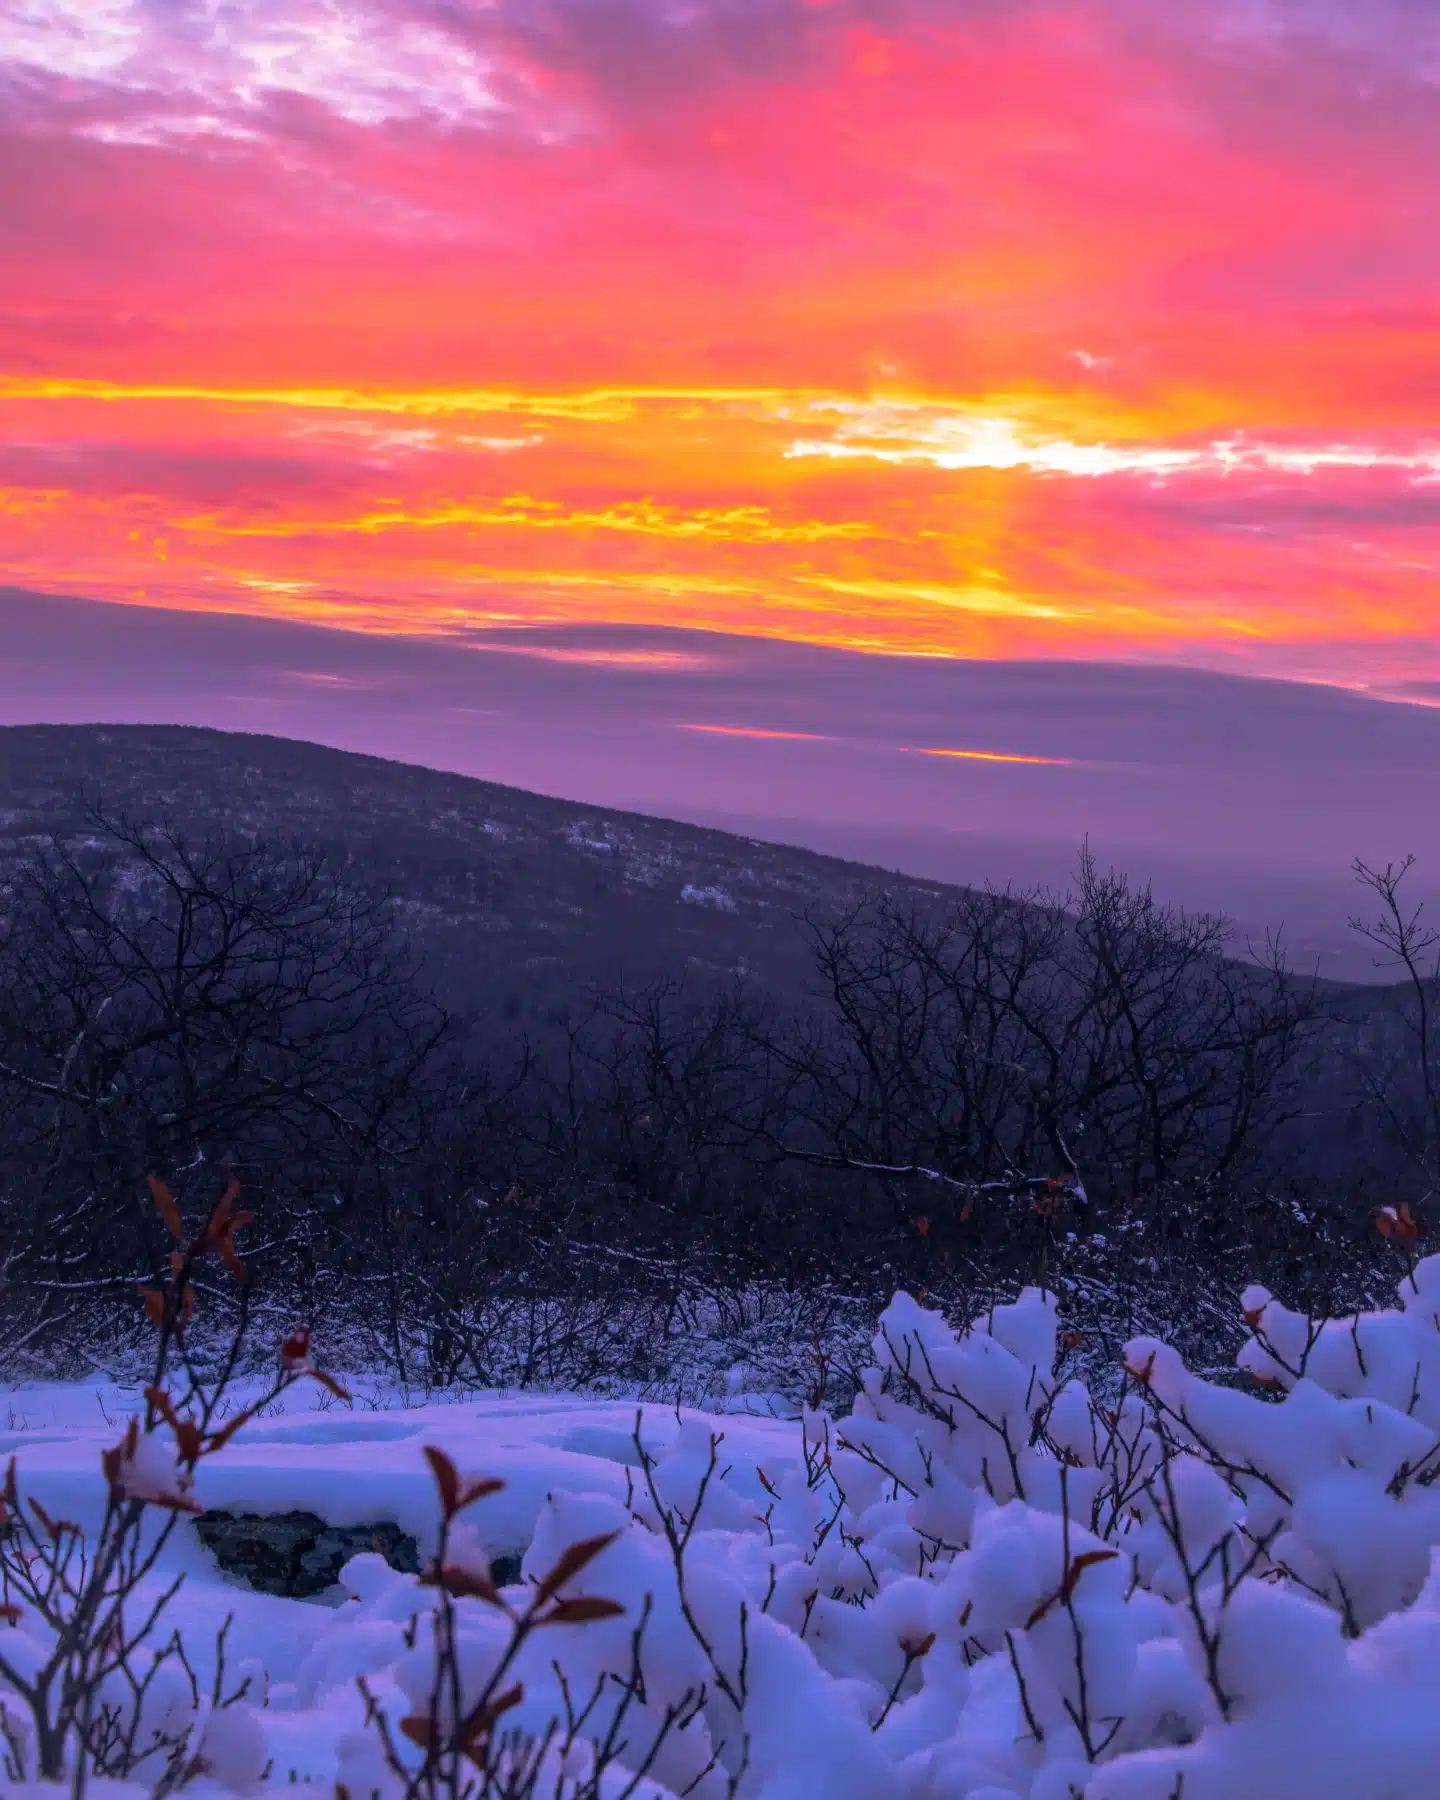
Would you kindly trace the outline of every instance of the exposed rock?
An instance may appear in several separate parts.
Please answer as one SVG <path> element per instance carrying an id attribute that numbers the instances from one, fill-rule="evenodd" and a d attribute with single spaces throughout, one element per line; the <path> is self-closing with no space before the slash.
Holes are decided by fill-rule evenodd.
<path id="1" fill-rule="evenodd" d="M 492 1579 L 497 1587 L 517 1586 L 521 1580 L 522 1555 L 517 1553 L 496 1557 L 491 1561 L 490 1570 Z"/>
<path id="2" fill-rule="evenodd" d="M 196 1533 L 226 1574 L 243 1578 L 257 1591 L 294 1598 L 315 1597 L 334 1585 L 344 1564 L 356 1554 L 378 1552 L 396 1570 L 414 1574 L 421 1570 L 417 1542 L 389 1521 L 350 1527 L 333 1527 L 309 1511 L 266 1516 L 210 1511 L 195 1518 Z"/>
<path id="3" fill-rule="evenodd" d="M 340 1528 L 331 1526 L 311 1512 L 295 1512 L 273 1515 L 238 1514 L 213 1509 L 195 1518 L 197 1535 L 225 1574 L 243 1579 L 257 1591 L 295 1598 L 315 1597 L 334 1585 L 345 1562 L 359 1553 L 379 1553 L 396 1571 L 418 1575 L 421 1567 L 417 1542 L 390 1522 Z M 498 1555 L 491 1563 L 491 1575 L 497 1586 L 517 1585 L 521 1578 L 521 1554 Z"/>

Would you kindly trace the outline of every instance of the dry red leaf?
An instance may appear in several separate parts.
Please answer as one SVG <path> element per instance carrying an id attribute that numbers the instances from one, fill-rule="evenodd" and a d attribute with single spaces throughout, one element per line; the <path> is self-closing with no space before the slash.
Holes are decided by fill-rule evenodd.
<path id="1" fill-rule="evenodd" d="M 456 1565 L 448 1565 L 440 1569 L 433 1568 L 421 1576 L 419 1585 L 439 1588 L 454 1598 L 475 1598 L 492 1605 L 503 1606 L 504 1602 L 490 1575 L 477 1569 Z"/>
<path id="2" fill-rule="evenodd" d="M 161 1388 L 150 1386 L 143 1390 L 145 1399 L 173 1429 L 180 1423 L 167 1393 Z"/>
<path id="3" fill-rule="evenodd" d="M 572 1543 L 561 1555 L 554 1566 L 538 1585 L 536 1596 L 537 1602 L 544 1602 L 554 1597 L 562 1586 L 582 1570 L 620 1536 L 617 1530 Z"/>
<path id="4" fill-rule="evenodd" d="M 192 1468 L 203 1453 L 203 1437 L 199 1427 L 189 1420 L 181 1420 L 176 1423 L 174 1428 L 180 1459 Z"/>
<path id="5" fill-rule="evenodd" d="M 517 1682 L 511 1688 L 483 1703 L 473 1712 L 465 1723 L 464 1738 L 467 1746 L 476 1744 L 489 1736 L 495 1724 L 504 1713 L 519 1705 L 524 1697 L 524 1685 Z"/>
<path id="6" fill-rule="evenodd" d="M 432 1722 L 423 1715 L 412 1715 L 401 1719 L 399 1723 L 399 1729 L 408 1739 L 422 1749 L 429 1749 L 434 1737 Z"/>
<path id="7" fill-rule="evenodd" d="M 218 1254 L 227 1267 L 238 1279 L 243 1278 L 244 1270 L 234 1244 L 234 1235 L 252 1220 L 253 1215 L 247 1211 L 232 1212 L 233 1203 L 240 1190 L 238 1181 L 232 1176 L 195 1246 L 195 1253 L 199 1255 L 211 1252 Z"/>
<path id="8" fill-rule="evenodd" d="M 146 1502 L 171 1511 L 192 1514 L 200 1514 L 205 1509 L 190 1496 L 171 1492 L 164 1492 L 147 1495 Z"/>
<path id="9" fill-rule="evenodd" d="M 1082 1553 L 1073 1558 L 1064 1578 L 1063 1591 L 1067 1597 L 1073 1593 L 1080 1578 L 1086 1568 L 1114 1559 L 1119 1555 L 1114 1549 L 1096 1548 Z"/>
<path id="10" fill-rule="evenodd" d="M 165 1315 L 165 1297 L 159 1290 L 141 1285 L 138 1290 L 143 1298 L 144 1308 L 148 1321 L 157 1327 L 163 1326 Z"/>
<path id="11" fill-rule="evenodd" d="M 1025 1622 L 1025 1628 L 1029 1629 L 1045 1618 L 1059 1601 L 1067 1599 L 1072 1595 L 1085 1568 L 1098 1563 L 1114 1559 L 1119 1553 L 1109 1549 L 1098 1549 L 1082 1553 L 1073 1558 L 1064 1575 L 1060 1589 L 1050 1595 L 1039 1603 Z"/>
<path id="12" fill-rule="evenodd" d="M 537 1621 L 542 1625 L 566 1624 L 579 1625 L 624 1616 L 626 1609 L 620 1602 L 597 1596 L 582 1596 L 557 1601 L 549 1613 Z"/>
<path id="13" fill-rule="evenodd" d="M 460 1507 L 460 1485 L 458 1473 L 452 1461 L 445 1452 L 434 1446 L 426 1445 L 423 1452 L 431 1468 L 439 1493 L 442 1511 L 447 1518 L 453 1516 Z"/>
<path id="14" fill-rule="evenodd" d="M 173 1195 L 165 1183 L 152 1175 L 149 1179 L 149 1185 L 155 1205 L 163 1223 L 177 1241 L 184 1242 L 183 1227 L 178 1207 Z"/>
<path id="15" fill-rule="evenodd" d="M 933 1646 L 936 1640 L 936 1634 L 931 1632 L 921 1639 L 914 1639 L 907 1636 L 900 1637 L 898 1641 L 899 1647 L 904 1655 L 911 1660 L 917 1660 L 925 1656 Z"/>
<path id="16" fill-rule="evenodd" d="M 1382 1207 L 1377 1216 L 1377 1228 L 1383 1236 L 1405 1242 L 1413 1242 L 1419 1237 L 1419 1227 L 1412 1215 L 1408 1203 L 1402 1202 L 1396 1207 Z"/>
<path id="17" fill-rule="evenodd" d="M 218 1451 L 232 1438 L 253 1415 L 254 1408 L 245 1408 L 236 1414 L 217 1432 L 211 1435 L 208 1448 L 210 1453 Z"/>
<path id="18" fill-rule="evenodd" d="M 133 1457 L 138 1441 L 139 1424 L 137 1418 L 131 1417 L 125 1435 L 120 1444 L 102 1452 L 102 1470 L 113 1494 L 120 1489 L 121 1475 L 126 1461 Z"/>

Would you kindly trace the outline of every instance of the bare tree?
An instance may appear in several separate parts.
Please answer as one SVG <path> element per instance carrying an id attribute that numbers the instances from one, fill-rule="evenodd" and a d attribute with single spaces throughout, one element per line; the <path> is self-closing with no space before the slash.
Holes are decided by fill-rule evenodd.
<path id="1" fill-rule="evenodd" d="M 262 1226 L 273 1234 L 314 1208 L 384 1205 L 382 1172 L 413 1153 L 420 1138 L 423 1090 L 453 1032 L 452 1021 L 418 986 L 416 966 L 389 900 L 357 888 L 316 849 L 223 840 L 199 844 L 168 828 L 149 829 L 96 808 L 85 843 L 55 843 L 22 866 L 9 885 L 0 948 L 0 1104 L 6 1111 L 5 1255 L 7 1275 L 76 1292 L 107 1278 L 154 1270 L 160 1250 L 143 1185 L 152 1171 L 183 1184 L 205 1168 L 243 1171 Z"/>
<path id="2" fill-rule="evenodd" d="M 1398 1045 L 1385 1027 L 1391 1021 L 1381 1014 L 1368 1031 L 1355 1064 L 1364 1094 L 1382 1115 L 1414 1171 L 1424 1184 L 1427 1197 L 1440 1188 L 1440 1041 L 1437 1037 L 1436 1001 L 1440 999 L 1440 928 L 1426 921 L 1423 902 L 1410 903 L 1404 884 L 1417 859 L 1411 855 L 1377 869 L 1358 859 L 1352 866 L 1357 880 L 1379 904 L 1372 918 L 1352 918 L 1352 927 L 1375 948 L 1377 967 L 1397 972 L 1405 993 L 1397 1014 L 1401 1038 Z"/>
<path id="3" fill-rule="evenodd" d="M 13 1622 L 27 1615 L 42 1648 L 37 1656 L 0 1651 L 0 1684 L 14 1694 L 30 1724 L 31 1751 L 6 1732 L 7 1772 L 21 1781 L 31 1772 L 52 1782 L 69 1773 L 71 1793 L 83 1795 L 89 1774 L 124 1778 L 144 1769 L 162 1796 L 177 1790 L 203 1767 L 203 1737 L 196 1727 L 201 1692 L 178 1633 L 169 1629 L 167 1610 L 183 1583 L 183 1574 L 163 1584 L 161 1556 L 181 1517 L 202 1510 L 194 1497 L 195 1471 L 201 1460 L 220 1451 L 243 1425 L 301 1379 L 311 1376 L 344 1400 L 344 1387 L 311 1362 L 309 1327 L 298 1327 L 284 1342 L 269 1383 L 242 1409 L 230 1407 L 226 1390 L 241 1358 L 249 1320 L 248 1287 L 234 1239 L 251 1215 L 234 1207 L 239 1188 L 232 1180 L 199 1229 L 188 1229 L 171 1191 L 158 1179 L 150 1184 L 158 1219 L 174 1246 L 170 1268 L 160 1285 L 144 1289 L 145 1315 L 154 1333 L 144 1411 L 131 1417 L 121 1441 L 101 1455 L 109 1495 L 97 1529 L 88 1536 L 77 1524 L 51 1517 L 39 1500 L 20 1491 L 14 1457 L 10 1460 L 0 1501 L 0 1612 Z M 236 1321 L 215 1373 L 203 1374 L 187 1345 L 201 1265 L 211 1258 L 223 1264 L 240 1284 Z M 156 1711 L 149 1703 L 152 1686 L 170 1664 L 189 1680 L 194 1707 Z M 217 1640 L 212 1706 L 220 1711 L 244 1699 L 248 1683 L 230 1686 L 224 1669 L 226 1624 Z"/>
<path id="4" fill-rule="evenodd" d="M 1099 869 L 1087 852 L 1073 895 L 987 891 L 965 895 L 942 917 L 882 895 L 838 920 L 808 927 L 825 1008 L 810 1030 L 777 1047 L 794 1076 L 808 1136 L 790 1136 L 788 1149 L 882 1171 L 935 1173 L 961 1189 L 976 1185 L 1024 1189 L 1044 1175 L 1096 1193 L 1129 1193 L 1179 1177 L 1213 1180 L 1234 1176 L 1258 1141 L 1293 1105 L 1287 1077 L 1315 1008 L 1313 985 L 1293 979 L 1274 944 L 1262 960 L 1237 961 L 1225 921 L 1164 906 L 1146 889 Z"/>

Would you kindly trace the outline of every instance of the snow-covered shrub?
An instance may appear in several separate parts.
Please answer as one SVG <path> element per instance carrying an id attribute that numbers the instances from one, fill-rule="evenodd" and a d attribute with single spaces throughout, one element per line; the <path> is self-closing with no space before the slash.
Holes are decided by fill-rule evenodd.
<path id="1" fill-rule="evenodd" d="M 1119 1401 L 1101 1409 L 1066 1372 L 1053 1296 L 1032 1288 L 959 1330 L 903 1294 L 883 1316 L 861 1392 L 848 1418 L 806 1412 L 789 1458 L 752 1471 L 727 1464 L 723 1428 L 691 1417 L 661 1446 L 637 1424 L 629 1500 L 555 1492 L 542 1508 L 520 1588 L 503 1602 L 512 1615 L 576 1541 L 595 1548 L 566 1589 L 608 1612 L 504 1663 L 508 1626 L 494 1596 L 462 1594 L 453 1601 L 466 1682 L 515 1677 L 521 1742 L 544 1744 L 574 1712 L 564 1693 L 628 1696 L 650 1793 L 777 1800 L 823 1795 L 841 1800 L 1171 1800 L 1278 1800 L 1278 1795 L 1415 1800 L 1440 1784 L 1440 1732 L 1428 1702 L 1440 1677 L 1440 1575 L 1430 1571 L 1440 1526 L 1431 1480 L 1440 1460 L 1430 1409 L 1440 1400 L 1440 1259 L 1407 1275 L 1400 1310 L 1312 1328 L 1253 1290 L 1243 1300 L 1252 1335 L 1240 1360 L 1262 1383 L 1253 1394 L 1203 1381 L 1153 1339 L 1131 1343 Z M 422 1626 L 415 1648 L 393 1666 L 398 1704 L 415 1705 L 434 1685 L 435 1651 Z M 352 1740 L 346 1782 L 377 1769 L 364 1736 Z M 574 1773 L 535 1793 L 601 1795 Z M 384 1578 L 392 1609 L 404 1578 Z M 352 1586 L 377 1579 L 352 1565 Z"/>
<path id="2" fill-rule="evenodd" d="M 240 1190 L 233 1178 L 198 1230 L 187 1232 L 176 1200 L 163 1182 L 151 1180 L 156 1209 L 175 1245 L 164 1284 L 140 1290 L 155 1342 L 144 1411 L 131 1417 L 120 1441 L 103 1450 L 96 1503 L 88 1519 L 55 1517 L 35 1496 L 22 1494 L 12 1454 L 0 1497 L 0 1617 L 10 1628 L 0 1638 L 0 1765 L 10 1782 L 65 1779 L 74 1794 L 95 1793 L 111 1778 L 140 1782 L 142 1793 L 169 1793 L 194 1778 L 216 1776 L 234 1793 L 255 1789 L 269 1760 L 262 1726 L 248 1700 L 264 1686 L 263 1667 L 228 1667 L 223 1624 L 214 1647 L 212 1680 L 203 1687 L 166 1612 L 184 1579 L 162 1574 L 181 1519 L 200 1510 L 194 1483 L 201 1461 L 223 1450 L 245 1423 L 306 1377 L 314 1377 L 338 1399 L 350 1398 L 338 1382 L 310 1362 L 309 1329 L 299 1328 L 284 1342 L 269 1379 L 247 1407 L 230 1407 L 226 1387 L 243 1351 L 248 1315 L 236 1235 L 251 1217 L 233 1206 Z M 187 1349 L 186 1333 L 195 1309 L 197 1268 L 212 1257 L 243 1284 L 238 1318 L 216 1375 L 208 1380 Z"/>
<path id="3" fill-rule="evenodd" d="M 355 1800 L 1223 1800 L 1427 1800 L 1440 1790 L 1440 1257 L 1407 1272 L 1396 1309 L 1314 1324 L 1254 1288 L 1240 1302 L 1250 1335 L 1239 1360 L 1253 1391 L 1205 1380 L 1156 1338 L 1128 1344 L 1119 1388 L 1097 1403 L 1076 1376 L 1053 1296 L 1033 1287 L 959 1328 L 905 1294 L 882 1317 L 857 1399 L 846 1417 L 812 1407 L 758 1459 L 742 1421 L 638 1414 L 623 1481 L 603 1493 L 557 1483 L 535 1503 L 519 1580 L 496 1585 L 487 1509 L 509 1505 L 458 1405 L 454 1425 L 472 1470 L 429 1448 L 437 1498 L 428 1572 L 417 1580 L 362 1555 L 342 1572 L 348 1599 L 325 1618 L 293 1680 L 270 1687 L 267 1704 L 205 1722 L 191 1786 L 294 1794 L 262 1747 L 303 1733 L 330 1746 L 317 1764 Z M 160 1685 L 154 1707 L 186 1704 Z"/>

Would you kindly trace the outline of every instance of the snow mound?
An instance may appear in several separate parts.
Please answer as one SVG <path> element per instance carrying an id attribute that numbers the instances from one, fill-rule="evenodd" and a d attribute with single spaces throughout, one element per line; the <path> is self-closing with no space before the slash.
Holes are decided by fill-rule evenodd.
<path id="1" fill-rule="evenodd" d="M 153 1702 L 198 1748 L 191 1794 L 293 1795 L 297 1784 L 401 1800 L 424 1765 L 424 1743 L 481 1718 L 489 1758 L 532 1756 L 535 1800 L 1222 1800 L 1432 1800 L 1440 1784 L 1440 1258 L 1406 1275 L 1396 1308 L 1315 1326 L 1256 1288 L 1240 1302 L 1251 1335 L 1238 1360 L 1254 1391 L 1207 1382 L 1154 1338 L 1129 1343 L 1120 1397 L 1100 1406 L 1068 1372 L 1054 1296 L 1034 1288 L 959 1328 L 904 1294 L 881 1317 L 861 1391 L 847 1417 L 809 1410 L 797 1421 L 510 1395 L 394 1413 L 298 1402 L 257 1421 L 199 1468 L 197 1498 L 204 1507 L 264 1514 L 309 1510 L 338 1528 L 383 1518 L 413 1536 L 433 1574 L 427 1582 L 359 1554 L 320 1603 L 278 1599 L 226 1583 L 187 1525 L 146 1579 L 152 1597 L 185 1575 L 163 1618 L 185 1636 L 200 1698 L 157 1681 Z M 107 1505 L 97 1460 L 115 1438 L 116 1395 L 99 1416 L 78 1389 L 16 1395 L 10 1411 L 38 1424 L 11 1432 L 21 1491 L 94 1533 Z M 12 1746 L 25 1749 L 25 1710 L 13 1683 L 45 1648 L 24 1611 L 0 1633 L 0 1697 Z M 251 1671 L 242 1699 L 206 1710 L 223 1619 L 226 1666 Z M 164 1771 L 140 1769 L 130 1784 L 90 1783 L 96 1800 L 137 1800 L 158 1790 Z M 517 1555 L 520 1579 L 497 1592 L 487 1571 Z M 17 1769 L 6 1793 L 55 1796 Z M 434 1451 L 467 1493 L 447 1499 Z"/>

